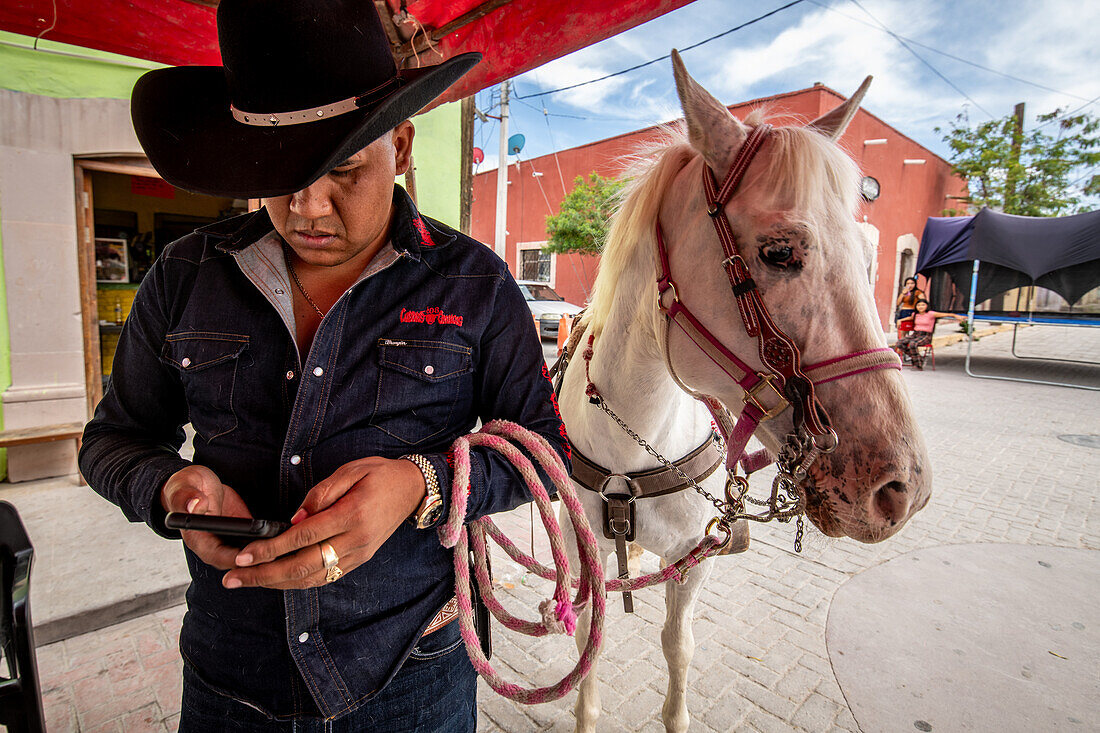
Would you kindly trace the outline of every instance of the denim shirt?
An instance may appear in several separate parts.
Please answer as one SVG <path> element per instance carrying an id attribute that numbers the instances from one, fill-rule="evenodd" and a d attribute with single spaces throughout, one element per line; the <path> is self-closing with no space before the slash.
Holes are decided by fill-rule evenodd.
<path id="1" fill-rule="evenodd" d="M 321 321 L 308 355 L 299 355 L 295 340 L 291 288 L 277 235 L 265 210 L 205 227 L 168 246 L 144 279 L 118 343 L 111 382 L 84 434 L 79 466 L 91 486 L 133 521 L 144 521 L 165 538 L 180 536 L 164 527 L 158 492 L 170 475 L 189 464 L 179 454 L 188 420 L 195 427 L 194 463 L 209 467 L 244 499 L 254 516 L 288 521 L 311 487 L 349 461 L 368 456 L 395 458 L 413 452 L 425 455 L 436 469 L 446 507 L 451 495 L 450 444 L 481 421 L 504 418 L 540 433 L 566 458 L 564 434 L 529 309 L 503 262 L 485 246 L 418 213 L 403 189 L 395 186 L 391 239 Z M 454 593 L 453 552 L 443 549 L 435 532 L 403 523 L 370 560 L 331 584 L 311 590 L 223 589 L 222 574 L 185 550 L 192 579 L 180 642 L 183 658 L 207 685 L 282 719 L 303 715 L 339 716 L 362 704 L 389 682 L 428 623 Z M 498 453 L 474 447 L 467 521 L 531 500 L 519 473 Z"/>

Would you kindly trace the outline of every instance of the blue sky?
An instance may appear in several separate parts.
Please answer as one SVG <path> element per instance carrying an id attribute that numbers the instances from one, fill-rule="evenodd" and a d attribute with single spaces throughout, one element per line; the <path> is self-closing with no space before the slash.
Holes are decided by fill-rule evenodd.
<path id="1" fill-rule="evenodd" d="M 682 55 L 691 73 L 720 100 L 728 104 L 803 88 L 818 82 L 849 95 L 868 73 L 875 77 L 863 107 L 946 159 L 947 149 L 934 127 L 944 127 L 962 112 L 975 124 L 1011 113 L 1016 102 L 1026 102 L 1025 129 L 1035 126 L 1035 115 L 1059 108 L 1100 113 L 1100 2 L 1071 0 L 981 2 L 976 0 L 807 0 Z M 514 81 L 509 133 L 523 133 L 527 141 L 521 157 L 527 159 L 680 117 L 668 59 L 642 69 L 557 94 L 543 93 L 603 76 L 683 48 L 783 6 L 790 1 L 738 2 L 731 0 L 697 0 L 683 8 L 519 76 Z M 475 142 L 487 156 L 478 171 L 496 168 L 498 122 L 475 123 Z M 478 109 L 497 115 L 498 90 L 494 87 L 477 94 Z"/>

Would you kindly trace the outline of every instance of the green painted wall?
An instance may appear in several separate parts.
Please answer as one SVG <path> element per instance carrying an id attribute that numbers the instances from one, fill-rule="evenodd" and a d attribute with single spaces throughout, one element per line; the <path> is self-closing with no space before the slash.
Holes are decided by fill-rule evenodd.
<path id="1" fill-rule="evenodd" d="M 413 155 L 415 168 L 418 204 L 423 213 L 458 229 L 460 204 L 460 103 L 452 102 L 438 107 L 426 113 L 411 118 L 416 130 L 413 145 Z"/>
<path id="2" fill-rule="evenodd" d="M 6 32 L 0 32 L 0 88 L 59 98 L 105 98 L 128 99 L 133 85 L 141 74 L 148 70 L 164 66 L 152 62 L 45 40 L 39 41 L 37 51 L 33 49 L 34 38 Z"/>

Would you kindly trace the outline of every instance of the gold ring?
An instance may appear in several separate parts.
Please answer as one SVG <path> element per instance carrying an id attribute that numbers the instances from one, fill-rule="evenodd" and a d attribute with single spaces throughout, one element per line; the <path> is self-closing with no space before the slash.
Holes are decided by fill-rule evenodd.
<path id="1" fill-rule="evenodd" d="M 319 543 L 319 549 L 320 549 L 324 566 L 327 571 L 326 576 L 326 582 L 331 583 L 338 579 L 343 575 L 343 571 L 338 567 L 339 557 L 333 547 L 327 542 Z"/>

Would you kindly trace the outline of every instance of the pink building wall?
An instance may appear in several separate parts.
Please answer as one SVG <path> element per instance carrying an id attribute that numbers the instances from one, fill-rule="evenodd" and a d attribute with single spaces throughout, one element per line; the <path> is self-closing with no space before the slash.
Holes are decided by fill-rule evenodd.
<path id="1" fill-rule="evenodd" d="M 950 164 L 867 111 L 860 109 L 840 141 L 866 175 L 878 180 L 881 194 L 874 202 L 863 201 L 858 218 L 878 229 L 878 261 L 874 294 L 883 326 L 888 326 L 900 280 L 906 273 L 898 256 L 898 240 L 908 233 L 918 242 L 928 216 L 941 216 L 946 208 L 960 208 L 954 197 L 966 194 L 966 183 L 952 174 Z M 545 218 L 556 212 L 566 192 L 572 189 L 574 178 L 595 172 L 607 178 L 621 173 L 621 161 L 657 129 L 651 127 L 509 166 L 507 262 L 518 277 L 519 249 L 536 248 L 546 242 Z M 742 119 L 751 109 L 767 105 L 777 125 L 813 120 L 845 99 L 827 86 L 817 85 L 806 89 L 730 106 L 731 112 Z M 556 255 L 552 257 L 551 285 L 568 301 L 584 305 L 598 269 L 598 257 L 575 255 Z M 474 176 L 471 235 L 491 246 L 494 240 L 497 171 L 493 169 Z M 915 243 L 907 238 L 912 254 L 915 262 Z"/>

